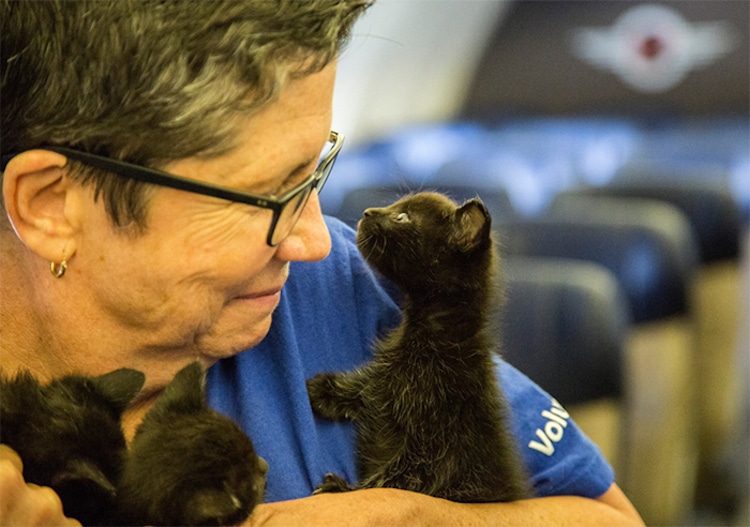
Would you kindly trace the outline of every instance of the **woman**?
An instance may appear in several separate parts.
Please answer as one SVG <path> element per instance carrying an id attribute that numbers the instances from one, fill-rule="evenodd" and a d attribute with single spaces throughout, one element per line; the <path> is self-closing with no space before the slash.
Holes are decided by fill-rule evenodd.
<path id="1" fill-rule="evenodd" d="M 365 361 L 372 337 L 396 320 L 397 310 L 358 256 L 349 229 L 322 217 L 317 197 L 344 138 L 330 129 L 336 58 L 356 18 L 367 7 L 365 1 L 194 2 L 98 1 L 2 3 L 2 136 L 4 217 L 0 226 L 2 270 L 2 368 L 7 374 L 25 367 L 45 381 L 75 370 L 97 375 L 126 365 L 146 373 L 146 388 L 124 415 L 124 428 L 128 437 L 174 373 L 196 358 L 208 368 L 210 402 L 239 420 L 270 465 L 267 503 L 258 507 L 248 522 L 253 525 L 376 523 L 409 524 L 639 524 L 640 520 L 595 447 L 571 424 L 550 460 L 524 451 L 539 498 L 511 504 L 457 504 L 390 488 L 308 497 L 323 472 L 339 471 L 354 477 L 351 427 L 314 420 L 305 399 L 304 379 L 316 371 L 342 369 Z M 0 452 L 0 524 L 64 524 L 60 504 L 52 492 L 23 483 L 18 456 L 5 447 Z M 529 441 L 550 398 L 505 363 L 497 368 L 504 383 L 516 386 L 511 399 L 520 447 Z"/>

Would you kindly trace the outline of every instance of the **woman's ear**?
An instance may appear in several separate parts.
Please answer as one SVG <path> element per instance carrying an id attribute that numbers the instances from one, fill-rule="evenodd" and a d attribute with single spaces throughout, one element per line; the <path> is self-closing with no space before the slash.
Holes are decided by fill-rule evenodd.
<path id="1" fill-rule="evenodd" d="M 17 235 L 26 246 L 43 258 L 50 261 L 60 261 L 69 259 L 75 252 L 76 247 L 77 222 L 73 216 L 76 212 L 70 204 L 78 202 L 69 194 L 77 188 L 65 174 L 66 158 L 59 154 L 44 150 L 31 150 L 19 154 L 10 160 L 3 174 L 3 195 L 5 207 L 10 221 Z"/>

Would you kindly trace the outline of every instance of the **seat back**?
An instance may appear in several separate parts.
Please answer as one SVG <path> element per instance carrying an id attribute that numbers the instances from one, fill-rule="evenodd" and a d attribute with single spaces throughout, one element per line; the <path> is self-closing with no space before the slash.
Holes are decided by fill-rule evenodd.
<path id="1" fill-rule="evenodd" d="M 692 506 L 698 459 L 698 437 L 695 422 L 695 345 L 688 290 L 697 264 L 697 244 L 686 216 L 672 205 L 648 200 L 630 200 L 626 202 L 588 197 L 555 204 L 544 217 L 528 221 L 514 221 L 499 226 L 501 243 L 507 255 L 577 259 L 601 264 L 615 275 L 625 294 L 633 323 L 628 334 L 625 356 L 625 406 L 621 440 L 622 454 L 615 465 L 619 472 L 618 481 L 648 524 L 679 524 Z"/>
<path id="2" fill-rule="evenodd" d="M 506 304 L 501 316 L 501 329 L 504 357 L 556 397 L 558 401 L 567 406 L 602 398 L 621 398 L 623 394 L 623 359 L 625 341 L 630 322 L 627 302 L 616 278 L 605 268 L 595 263 L 565 259 L 510 257 L 503 260 L 503 274 L 507 279 Z"/>
<path id="3" fill-rule="evenodd" d="M 580 199 L 580 195 L 627 200 L 649 198 L 674 205 L 686 215 L 698 241 L 700 263 L 695 276 L 689 285 L 690 302 L 696 331 L 697 353 L 697 381 L 701 389 L 697 391 L 697 406 L 699 413 L 700 454 L 698 499 L 705 505 L 720 499 L 715 489 L 721 487 L 726 475 L 720 470 L 722 455 L 731 446 L 742 412 L 740 381 L 737 374 L 740 325 L 739 311 L 741 286 L 739 260 L 742 223 L 739 207 L 724 182 L 716 179 L 709 173 L 704 175 L 694 168 L 689 177 L 663 170 L 649 171 L 643 168 L 621 173 L 611 184 L 593 189 L 588 189 L 557 197 L 558 202 Z"/>

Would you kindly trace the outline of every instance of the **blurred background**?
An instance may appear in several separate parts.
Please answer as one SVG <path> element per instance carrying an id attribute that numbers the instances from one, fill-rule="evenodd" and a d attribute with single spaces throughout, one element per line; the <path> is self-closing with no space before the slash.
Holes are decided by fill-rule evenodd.
<path id="1" fill-rule="evenodd" d="M 341 58 L 334 102 L 334 128 L 346 134 L 347 142 L 320 200 L 325 211 L 355 225 L 365 207 L 383 205 L 410 191 L 440 190 L 459 200 L 480 196 L 491 212 L 504 261 L 508 300 L 498 324 L 503 356 L 559 399 L 615 466 L 618 481 L 649 525 L 750 525 L 750 178 L 750 3 L 746 0 L 689 0 L 642 2 L 633 0 L 379 0 L 357 25 L 349 46 Z"/>

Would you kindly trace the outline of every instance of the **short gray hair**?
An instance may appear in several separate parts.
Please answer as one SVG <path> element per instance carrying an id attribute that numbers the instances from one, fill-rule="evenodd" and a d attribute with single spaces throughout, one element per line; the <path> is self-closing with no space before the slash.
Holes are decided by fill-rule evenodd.
<path id="1" fill-rule="evenodd" d="M 2 68 L 0 141 L 3 155 L 46 145 L 63 145 L 143 165 L 156 166 L 185 157 L 218 155 L 231 149 L 239 119 L 272 102 L 287 79 L 319 71 L 337 57 L 355 21 L 372 0 L 133 0 L 21 1 L 3 0 L 0 6 L 0 64 Z M 143 185 L 72 163 L 72 176 L 94 185 L 97 198 L 101 196 L 115 225 L 144 224 L 146 204 Z"/>

